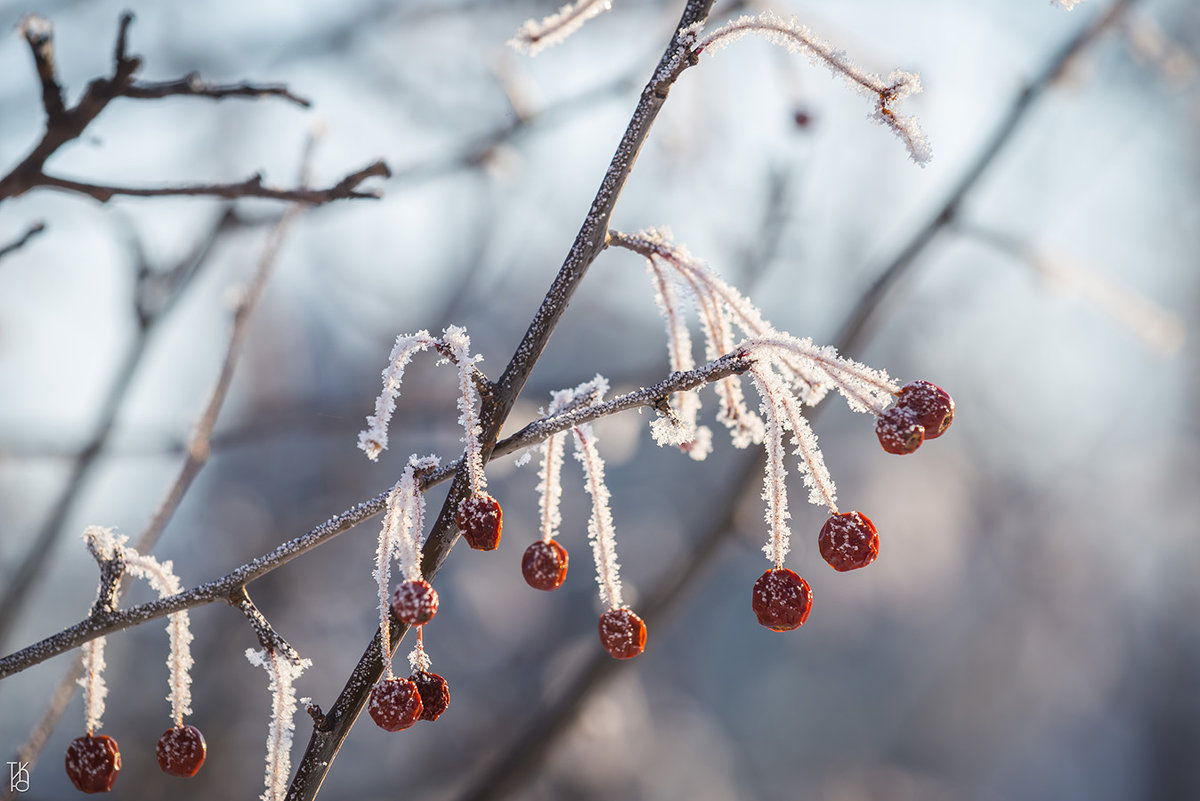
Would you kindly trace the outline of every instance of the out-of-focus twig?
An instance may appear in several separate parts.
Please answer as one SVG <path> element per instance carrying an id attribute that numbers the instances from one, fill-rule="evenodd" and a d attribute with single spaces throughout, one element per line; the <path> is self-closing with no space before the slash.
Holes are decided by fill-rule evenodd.
<path id="1" fill-rule="evenodd" d="M 31 240 L 45 230 L 46 226 L 42 220 L 34 223 L 20 236 L 15 240 L 6 245 L 0 246 L 0 259 L 22 248 Z"/>

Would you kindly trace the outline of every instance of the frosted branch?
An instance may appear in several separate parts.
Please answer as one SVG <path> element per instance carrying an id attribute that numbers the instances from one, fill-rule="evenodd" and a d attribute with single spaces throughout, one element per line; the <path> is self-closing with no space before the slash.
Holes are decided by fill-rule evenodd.
<path id="1" fill-rule="evenodd" d="M 893 131 L 905 144 L 913 161 L 922 166 L 929 162 L 933 153 L 915 118 L 899 115 L 893 105 L 906 97 L 921 91 L 920 78 L 912 73 L 895 70 L 885 79 L 879 75 L 866 72 L 849 60 L 845 52 L 837 49 L 813 33 L 809 28 L 794 21 L 787 22 L 767 11 L 759 16 L 745 15 L 713 31 L 700 40 L 693 50 L 698 55 L 705 50 L 716 51 L 751 33 L 761 36 L 771 43 L 784 47 L 792 53 L 806 53 L 814 63 L 823 63 L 836 75 L 840 75 L 855 89 L 875 99 L 876 105 L 871 117 Z M 1060 4 L 1079 0 L 1059 0 Z"/>
<path id="2" fill-rule="evenodd" d="M 530 19 L 525 22 L 508 44 L 517 50 L 533 57 L 543 49 L 561 43 L 590 19 L 611 8 L 611 0 L 577 0 L 576 2 L 565 5 L 557 12 L 540 20 Z"/>

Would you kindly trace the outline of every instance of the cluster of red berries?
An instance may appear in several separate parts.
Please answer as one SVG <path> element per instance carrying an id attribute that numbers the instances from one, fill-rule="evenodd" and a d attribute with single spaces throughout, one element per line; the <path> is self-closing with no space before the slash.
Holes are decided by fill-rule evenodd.
<path id="1" fill-rule="evenodd" d="M 954 401 L 945 390 L 927 381 L 919 380 L 908 384 L 899 391 L 895 405 L 877 416 L 876 433 L 882 448 L 889 453 L 902 455 L 912 453 L 926 440 L 934 439 L 942 435 L 950 425 L 954 416 Z"/>
<path id="2" fill-rule="evenodd" d="M 75 787 L 85 793 L 111 792 L 122 767 L 121 756 L 116 740 L 106 735 L 85 735 L 72 741 L 67 750 L 65 760 L 66 773 Z M 195 726 L 176 726 L 163 733 L 156 746 L 156 757 L 161 769 L 167 774 L 187 778 L 194 776 L 205 762 L 207 749 L 203 735 Z"/>
<path id="3" fill-rule="evenodd" d="M 926 440 L 941 436 L 951 424 L 954 414 L 954 401 L 946 391 L 930 382 L 920 380 L 909 383 L 898 392 L 895 405 L 877 417 L 876 433 L 884 451 L 896 454 L 912 453 Z M 807 581 L 791 570 L 780 567 L 766 571 L 755 583 L 752 594 L 752 608 L 760 624 L 775 631 L 790 631 L 803 625 L 811 611 L 812 591 Z M 866 567 L 877 558 L 879 547 L 878 531 L 872 521 L 860 512 L 853 511 L 830 515 L 817 537 L 821 557 L 836 571 L 844 572 Z"/>
<path id="4" fill-rule="evenodd" d="M 368 704 L 368 712 L 378 726 L 388 731 L 395 732 L 411 727 L 419 720 L 434 721 L 447 709 L 449 702 L 448 684 L 441 675 L 417 669 L 408 679 L 390 678 L 378 682 L 372 689 Z"/>

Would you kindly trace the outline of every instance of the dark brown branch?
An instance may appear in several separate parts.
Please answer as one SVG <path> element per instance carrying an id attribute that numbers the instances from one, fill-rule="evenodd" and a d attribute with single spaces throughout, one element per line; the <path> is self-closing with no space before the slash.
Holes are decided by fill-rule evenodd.
<path id="1" fill-rule="evenodd" d="M 310 103 L 279 84 L 258 85 L 246 82 L 226 85 L 204 83 L 195 72 L 176 80 L 149 82 L 134 81 L 142 59 L 128 53 L 128 34 L 134 16 L 126 12 L 121 18 L 115 44 L 112 75 L 91 80 L 77 104 L 67 109 L 55 66 L 51 24 L 43 18 L 29 14 L 19 27 L 31 50 L 41 84 L 46 118 L 46 131 L 25 159 L 0 179 L 0 202 L 41 186 L 84 194 L 104 202 L 117 195 L 150 196 L 211 196 L 229 198 L 266 198 L 315 205 L 343 199 L 378 198 L 377 191 L 358 191 L 358 186 L 369 177 L 389 177 L 389 170 L 380 160 L 321 191 L 307 188 L 283 189 L 264 186 L 259 174 L 241 182 L 221 184 L 194 184 L 176 187 L 139 188 L 102 185 L 52 176 L 45 172 L 46 163 L 62 146 L 78 138 L 114 99 L 122 97 L 136 99 L 158 99 L 170 96 L 188 96 L 212 99 L 278 97 L 305 107 Z"/>
<path id="2" fill-rule="evenodd" d="M 45 231 L 45 222 L 39 221 L 30 226 L 19 238 L 8 244 L 0 247 L 0 259 L 24 247 L 27 243 L 38 235 Z"/>
<path id="3" fill-rule="evenodd" d="M 247 198 L 261 198 L 288 201 L 309 205 L 319 205 L 341 199 L 380 198 L 382 193 L 376 189 L 358 191 L 358 186 L 369 177 L 390 177 L 390 172 L 385 162 L 377 161 L 347 176 L 336 184 L 326 189 L 313 189 L 302 187 L 288 189 L 266 186 L 260 173 L 240 182 L 224 184 L 202 184 L 149 188 L 124 187 L 89 183 L 59 178 L 43 174 L 40 180 L 40 186 L 88 195 L 101 202 L 106 202 L 118 195 L 141 197 L 184 196 L 204 196 L 230 199 Z"/>

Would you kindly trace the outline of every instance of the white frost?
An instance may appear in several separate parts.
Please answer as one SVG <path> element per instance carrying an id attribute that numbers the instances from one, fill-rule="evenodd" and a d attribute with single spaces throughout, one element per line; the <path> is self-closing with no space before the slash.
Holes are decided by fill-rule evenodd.
<path id="1" fill-rule="evenodd" d="M 265 789 L 260 798 L 264 801 L 284 801 L 291 772 L 290 753 L 295 725 L 294 716 L 297 704 L 293 682 L 313 663 L 307 659 L 294 660 L 280 656 L 274 651 L 247 649 L 245 655 L 250 663 L 267 671 L 269 678 L 269 689 L 272 695 L 272 710 L 267 742 Z"/>

